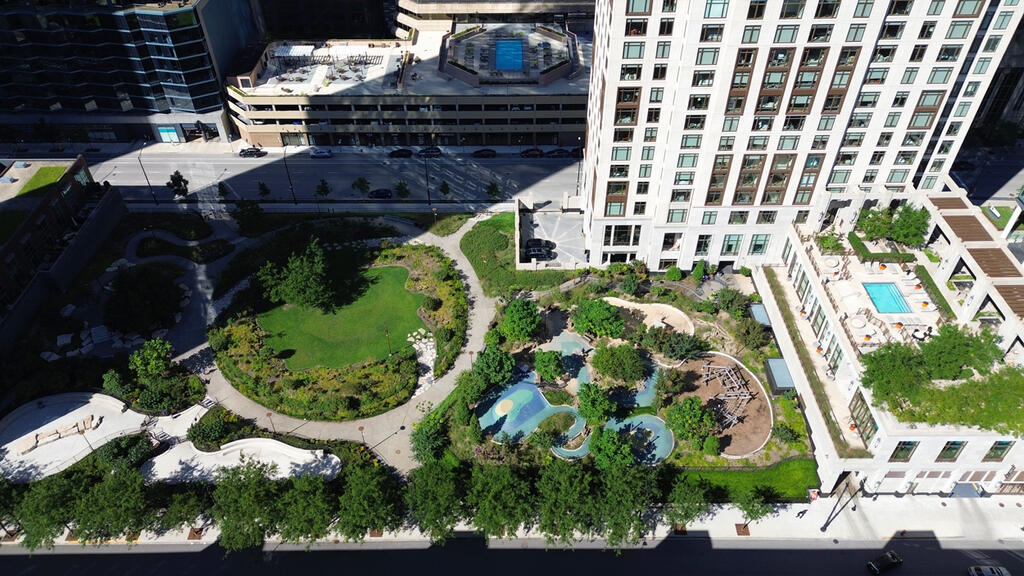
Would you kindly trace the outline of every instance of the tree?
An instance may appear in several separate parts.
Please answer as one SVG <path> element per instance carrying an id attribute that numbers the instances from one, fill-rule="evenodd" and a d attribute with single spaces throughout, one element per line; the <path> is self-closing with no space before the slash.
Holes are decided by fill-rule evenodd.
<path id="1" fill-rule="evenodd" d="M 529 480 L 520 476 L 512 466 L 488 464 L 473 467 L 468 502 L 471 511 L 473 524 L 485 537 L 514 537 L 517 530 L 521 527 L 529 527 L 533 517 L 534 499 Z"/>
<path id="2" fill-rule="evenodd" d="M 18 493 L 13 485 L 6 477 L 0 476 L 0 531 L 4 536 L 10 535 L 14 532 L 13 528 L 17 525 L 17 519 L 15 511 L 18 503 Z"/>
<path id="3" fill-rule="evenodd" d="M 585 383 L 581 382 L 578 391 L 578 414 L 587 421 L 596 423 L 603 422 L 614 412 L 616 405 L 605 390 L 595 383 Z"/>
<path id="4" fill-rule="evenodd" d="M 635 464 L 635 459 L 632 453 L 630 439 L 620 431 L 601 427 L 596 427 L 590 439 L 589 447 L 594 459 L 594 467 L 607 474 Z"/>
<path id="5" fill-rule="evenodd" d="M 508 304 L 504 311 L 504 315 L 499 328 L 500 332 L 508 339 L 514 342 L 529 341 L 542 322 L 537 306 L 533 301 L 524 299 L 517 299 Z"/>
<path id="6" fill-rule="evenodd" d="M 113 293 L 104 307 L 104 321 L 109 327 L 124 333 L 145 333 L 157 327 L 166 327 L 171 325 L 175 315 L 179 310 L 179 305 L 183 292 L 172 280 L 178 273 L 172 268 L 162 268 L 155 264 L 145 264 L 119 270 L 113 282 Z"/>
<path id="7" fill-rule="evenodd" d="M 741 345 L 750 350 L 756 350 L 768 344 L 770 340 L 769 334 L 766 329 L 762 324 L 750 317 L 744 317 L 739 320 L 736 325 L 735 332 L 737 339 Z"/>
<path id="8" fill-rule="evenodd" d="M 501 191 L 498 183 L 494 181 L 490 181 L 486 188 L 486 192 L 489 197 L 493 200 L 497 200 L 501 195 Z"/>
<path id="9" fill-rule="evenodd" d="M 627 546 L 636 544 L 648 529 L 649 512 L 654 502 L 654 488 L 657 484 L 652 468 L 644 466 L 628 466 L 605 470 L 601 474 L 602 487 L 598 498 L 599 516 L 604 536 L 610 546 L 615 547 Z"/>
<path id="10" fill-rule="evenodd" d="M 644 363 L 637 350 L 633 345 L 625 344 L 614 346 L 607 346 L 603 344 L 599 344 L 592 360 L 592 365 L 602 376 L 626 383 L 635 383 L 644 377 L 646 370 Z"/>
<path id="11" fill-rule="evenodd" d="M 183 177 L 180 171 L 176 170 L 171 175 L 169 181 L 165 184 L 172 192 L 176 196 L 186 196 L 189 191 L 188 189 L 189 181 Z"/>
<path id="12" fill-rule="evenodd" d="M 486 383 L 487 387 L 504 385 L 511 379 L 514 369 L 515 361 L 511 354 L 496 347 L 488 347 L 478 354 L 473 366 L 473 371 Z"/>
<path id="13" fill-rule="evenodd" d="M 19 504 L 16 512 L 24 537 L 22 545 L 32 552 L 40 547 L 52 548 L 55 539 L 63 533 L 74 516 L 75 496 L 75 488 L 67 474 L 57 474 L 32 483 Z"/>
<path id="14" fill-rule="evenodd" d="M 370 185 L 368 181 L 365 177 L 358 177 L 351 183 L 351 188 L 358 191 L 364 195 L 368 194 L 370 190 Z"/>
<path id="15" fill-rule="evenodd" d="M 704 441 L 714 430 L 717 426 L 713 412 L 701 403 L 701 399 L 696 396 L 685 397 L 681 402 L 674 404 L 667 409 L 665 413 L 666 422 L 671 430 L 675 433 L 677 437 L 690 442 L 697 449 L 701 449 Z"/>
<path id="16" fill-rule="evenodd" d="M 140 382 L 148 382 L 159 376 L 164 375 L 170 370 L 171 364 L 170 360 L 172 347 L 168 341 L 157 338 L 147 340 L 140 349 L 133 352 L 129 358 L 129 368 L 133 371 Z"/>
<path id="17" fill-rule="evenodd" d="M 766 490 L 760 487 L 754 488 L 740 493 L 733 503 L 744 516 L 746 526 L 763 518 L 772 513 L 773 509 L 771 505 L 767 500 L 768 495 Z"/>
<path id="18" fill-rule="evenodd" d="M 229 552 L 260 546 L 266 535 L 276 529 L 277 521 L 275 510 L 278 493 L 278 486 L 268 478 L 277 467 L 250 460 L 245 460 L 238 466 L 221 470 L 214 488 L 212 514 L 220 529 L 220 545 Z"/>
<path id="19" fill-rule="evenodd" d="M 404 512 L 401 489 L 396 480 L 383 467 L 372 465 L 353 465 L 346 468 L 344 474 L 344 490 L 339 498 L 338 507 L 338 519 L 334 529 L 347 539 L 361 542 L 371 529 L 388 530 L 395 530 L 401 525 Z"/>
<path id="20" fill-rule="evenodd" d="M 429 462 L 411 472 L 405 494 L 412 517 L 421 530 L 434 541 L 441 544 L 451 535 L 455 526 L 462 518 L 462 496 L 464 489 L 457 470 L 441 462 Z"/>
<path id="21" fill-rule="evenodd" d="M 561 379 L 564 374 L 564 369 L 562 356 L 560 352 L 553 350 L 551 351 L 537 351 L 534 356 L 535 360 L 535 369 L 539 377 L 542 382 L 556 382 Z"/>
<path id="22" fill-rule="evenodd" d="M 429 415 L 415 425 L 410 437 L 413 453 L 419 462 L 425 464 L 437 460 L 440 456 L 442 451 L 448 446 L 449 442 L 446 428 L 442 419 L 433 415 Z"/>
<path id="23" fill-rule="evenodd" d="M 309 546 L 313 541 L 325 537 L 335 514 L 334 500 L 328 493 L 323 476 L 314 473 L 292 477 L 279 501 L 280 511 L 279 529 L 282 539 L 287 542 L 298 543 L 306 541 Z"/>
<path id="24" fill-rule="evenodd" d="M 259 230 L 263 218 L 264 212 L 259 203 L 254 200 L 240 199 L 235 202 L 235 209 L 230 213 L 238 224 L 240 231 L 244 234 L 250 234 Z"/>
<path id="25" fill-rule="evenodd" d="M 865 209 L 861 211 L 860 216 L 857 222 L 857 226 L 867 240 L 872 241 L 890 237 L 892 230 L 892 212 L 886 209 L 882 210 L 874 209 Z"/>
<path id="26" fill-rule="evenodd" d="M 591 495 L 596 488 L 595 483 L 589 467 L 559 459 L 554 459 L 541 468 L 539 477 L 536 482 L 538 527 L 550 543 L 559 542 L 567 545 L 571 544 L 576 534 L 586 534 L 592 530 L 595 514 L 595 502 Z"/>
<path id="27" fill-rule="evenodd" d="M 746 313 L 749 302 L 748 297 L 736 289 L 730 288 L 723 288 L 714 294 L 714 303 L 718 309 L 726 311 L 734 318 L 740 318 Z"/>
<path id="28" fill-rule="evenodd" d="M 589 334 L 599 337 L 618 338 L 624 333 L 625 323 L 616 307 L 601 299 L 583 301 L 572 310 L 571 317 L 574 327 L 577 332 Z"/>
<path id="29" fill-rule="evenodd" d="M 672 282 L 679 282 L 682 278 L 682 271 L 676 266 L 671 266 L 666 270 L 665 275 L 665 280 Z"/>
<path id="30" fill-rule="evenodd" d="M 126 466 L 115 467 L 112 473 L 104 475 L 102 480 L 96 484 L 77 502 L 75 518 L 75 532 L 82 542 L 105 542 L 124 534 L 136 534 L 149 525 L 152 519 L 147 512 L 147 505 L 142 476 L 138 469 Z"/>
<path id="31" fill-rule="evenodd" d="M 486 390 L 488 386 L 488 382 L 482 378 L 479 374 L 471 370 L 460 372 L 456 378 L 456 389 L 468 405 L 477 402 Z"/>
<path id="32" fill-rule="evenodd" d="M 636 295 L 639 290 L 640 284 L 640 278 L 635 274 L 627 274 L 620 283 L 619 287 L 622 292 L 629 295 Z"/>
<path id="33" fill-rule="evenodd" d="M 447 196 L 450 192 L 450 187 L 447 181 L 442 181 L 439 188 L 439 192 L 444 196 Z"/>
<path id="34" fill-rule="evenodd" d="M 264 296 L 273 302 L 286 302 L 304 307 L 318 309 L 324 313 L 330 313 L 334 307 L 334 293 L 329 278 L 325 256 L 317 238 L 313 237 L 302 254 L 292 253 L 284 267 L 279 268 L 269 261 L 259 270 L 257 276 L 264 288 Z"/>
<path id="35" fill-rule="evenodd" d="M 984 374 L 990 372 L 994 363 L 1002 357 L 994 332 L 984 331 L 974 335 L 965 329 L 954 324 L 944 324 L 931 339 L 920 345 L 921 354 L 924 364 L 928 369 L 931 379 L 957 379 L 962 377 L 962 372 L 965 367 L 970 367 Z"/>
<path id="36" fill-rule="evenodd" d="M 132 386 L 126 383 L 120 373 L 112 369 L 103 374 L 103 382 L 102 386 L 105 392 L 118 398 L 125 399 L 129 398 L 134 389 Z"/>
<path id="37" fill-rule="evenodd" d="M 685 526 L 709 513 L 710 509 L 707 483 L 701 481 L 693 482 L 683 475 L 679 475 L 675 481 L 664 508 L 664 516 L 671 524 Z"/>
<path id="38" fill-rule="evenodd" d="M 705 437 L 702 444 L 702 451 L 705 455 L 712 456 L 716 456 L 720 453 L 721 447 L 719 438 L 714 435 L 710 435 Z"/>
<path id="39" fill-rule="evenodd" d="M 873 352 L 862 356 L 861 361 L 864 367 L 861 383 L 872 390 L 876 399 L 892 406 L 897 406 L 900 401 L 911 398 L 918 393 L 922 384 L 928 379 L 929 373 L 920 352 L 910 345 L 899 343 L 886 343 Z"/>
<path id="40" fill-rule="evenodd" d="M 266 200 L 269 196 L 271 194 L 271 190 L 268 185 L 263 182 L 258 182 L 258 194 L 262 200 Z"/>
<path id="41" fill-rule="evenodd" d="M 905 203 L 898 211 L 891 225 L 891 238 L 896 242 L 904 245 L 918 247 L 924 244 L 930 221 L 929 212 L 924 208 L 916 209 Z"/>
<path id="42" fill-rule="evenodd" d="M 410 189 L 408 185 L 404 180 L 399 180 L 395 185 L 395 192 L 398 197 L 402 199 L 408 198 L 410 195 Z"/>
<path id="43" fill-rule="evenodd" d="M 318 201 L 325 199 L 331 194 L 332 190 L 331 186 L 325 179 L 321 179 L 317 186 L 315 191 Z"/>
<path id="44" fill-rule="evenodd" d="M 196 520 L 208 507 L 206 500 L 209 500 L 209 487 L 205 485 L 185 484 L 179 489 L 169 494 L 166 501 L 162 506 L 163 511 L 157 519 L 154 529 L 158 531 L 167 531 L 176 530 L 184 526 L 192 526 Z"/>

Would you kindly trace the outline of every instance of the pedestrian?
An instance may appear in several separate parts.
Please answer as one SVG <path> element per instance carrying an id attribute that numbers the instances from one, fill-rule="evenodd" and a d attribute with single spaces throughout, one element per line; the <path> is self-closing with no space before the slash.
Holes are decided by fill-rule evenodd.
<path id="1" fill-rule="evenodd" d="M 801 520 L 808 511 L 808 509 L 804 509 L 800 511 L 796 514 L 797 519 L 798 518 L 801 518 Z"/>

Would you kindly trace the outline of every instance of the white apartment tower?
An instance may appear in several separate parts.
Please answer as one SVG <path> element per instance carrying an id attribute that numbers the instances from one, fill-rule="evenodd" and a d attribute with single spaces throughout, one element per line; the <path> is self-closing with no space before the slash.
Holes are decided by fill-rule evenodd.
<path id="1" fill-rule="evenodd" d="M 780 260 L 786 228 L 793 222 L 830 222 L 840 207 L 859 206 L 865 199 L 896 200 L 943 189 L 944 181 L 1023 11 L 1015 0 L 597 0 L 587 146 L 582 177 L 584 228 L 591 265 L 639 259 L 658 271 L 674 265 L 688 270 L 697 259 L 740 266 Z"/>

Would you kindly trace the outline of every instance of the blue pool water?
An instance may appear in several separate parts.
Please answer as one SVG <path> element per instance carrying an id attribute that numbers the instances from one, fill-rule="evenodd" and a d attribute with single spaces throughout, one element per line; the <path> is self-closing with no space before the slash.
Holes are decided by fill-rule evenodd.
<path id="1" fill-rule="evenodd" d="M 496 48 L 495 65 L 497 70 L 521 70 L 523 67 L 523 49 L 521 40 L 496 40 Z"/>
<path id="2" fill-rule="evenodd" d="M 874 305 L 879 313 L 909 313 L 911 310 L 905 299 L 898 288 L 894 283 L 864 283 L 863 285 Z"/>

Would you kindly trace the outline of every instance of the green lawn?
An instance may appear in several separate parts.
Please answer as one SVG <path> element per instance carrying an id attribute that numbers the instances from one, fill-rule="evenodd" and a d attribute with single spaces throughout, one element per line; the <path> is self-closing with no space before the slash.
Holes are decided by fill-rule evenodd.
<path id="1" fill-rule="evenodd" d="M 40 196 L 44 194 L 48 191 L 49 186 L 58 181 L 67 169 L 63 166 L 47 166 L 39 168 L 33 176 L 20 190 L 19 196 Z"/>
<path id="2" fill-rule="evenodd" d="M 389 329 L 392 350 L 408 345 L 406 338 L 408 334 L 425 326 L 416 313 L 424 296 L 408 292 L 404 286 L 409 273 L 405 268 L 392 266 L 370 269 L 365 273 L 372 284 L 358 300 L 328 315 L 294 306 L 279 306 L 259 316 L 260 326 L 269 334 L 266 342 L 276 353 L 285 355 L 288 368 L 296 371 L 318 366 L 341 368 L 357 362 L 387 358 L 388 344 L 384 329 Z"/>
<path id="3" fill-rule="evenodd" d="M 1000 216 L 997 219 L 991 212 L 992 206 L 983 206 L 982 211 L 987 218 L 1000 230 L 1004 229 L 1013 213 L 1013 208 L 1009 206 L 993 206 Z"/>
<path id="4" fill-rule="evenodd" d="M 30 213 L 29 211 L 17 210 L 0 211 L 0 245 L 5 244 L 15 232 L 18 227 Z"/>
<path id="5" fill-rule="evenodd" d="M 481 282 L 485 295 L 496 296 L 511 289 L 534 290 L 555 287 L 574 276 L 576 272 L 555 270 L 535 271 L 516 270 L 514 265 L 515 247 L 513 235 L 514 221 L 514 213 L 501 213 L 475 225 L 472 230 L 465 234 L 460 244 L 462 250 L 469 260 Z"/>
<path id="6" fill-rule="evenodd" d="M 807 489 L 820 487 L 816 464 L 812 458 L 794 458 L 763 469 L 685 469 L 681 473 L 693 479 L 700 478 L 726 491 L 729 500 L 734 500 L 740 494 L 757 487 L 767 487 L 773 489 L 781 500 L 806 500 L 808 496 Z"/>

